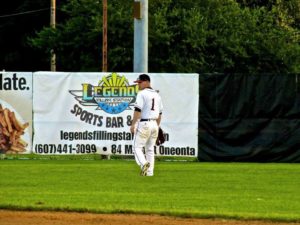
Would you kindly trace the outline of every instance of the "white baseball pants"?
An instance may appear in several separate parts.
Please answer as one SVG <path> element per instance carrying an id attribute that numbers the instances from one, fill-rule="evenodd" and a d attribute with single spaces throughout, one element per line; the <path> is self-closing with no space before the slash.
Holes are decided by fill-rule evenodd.
<path id="1" fill-rule="evenodd" d="M 156 120 L 152 120 L 150 121 L 143 121 L 142 123 L 140 120 L 137 124 L 135 135 L 133 141 L 133 150 L 136 162 L 141 168 L 146 162 L 150 162 L 150 166 L 147 172 L 147 176 L 153 176 L 154 172 L 154 148 L 158 134 L 158 126 Z M 144 147 L 145 153 L 144 155 L 143 149 Z"/>

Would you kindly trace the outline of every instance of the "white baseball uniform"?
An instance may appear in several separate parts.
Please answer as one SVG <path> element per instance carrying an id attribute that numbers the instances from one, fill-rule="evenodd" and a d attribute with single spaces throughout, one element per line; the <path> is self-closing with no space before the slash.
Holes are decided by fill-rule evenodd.
<path id="1" fill-rule="evenodd" d="M 163 107 L 161 98 L 157 91 L 156 91 L 151 88 L 146 88 L 138 92 L 135 105 L 135 108 L 141 111 L 141 119 L 137 123 L 136 130 L 133 142 L 133 149 L 135 157 L 136 162 L 141 168 L 146 162 L 150 162 L 150 166 L 147 172 L 147 176 L 153 176 L 154 170 L 154 148 L 158 134 L 158 127 L 157 120 L 159 116 L 162 112 Z M 145 156 L 143 151 L 143 147 L 145 147 Z"/>

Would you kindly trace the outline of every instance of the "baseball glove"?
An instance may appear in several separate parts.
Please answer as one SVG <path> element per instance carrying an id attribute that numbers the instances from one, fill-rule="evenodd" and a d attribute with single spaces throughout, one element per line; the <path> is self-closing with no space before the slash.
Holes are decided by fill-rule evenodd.
<path id="1" fill-rule="evenodd" d="M 162 128 L 159 127 L 159 129 L 158 136 L 156 141 L 156 145 L 161 145 L 165 142 L 165 138 L 164 133 L 162 129 Z"/>

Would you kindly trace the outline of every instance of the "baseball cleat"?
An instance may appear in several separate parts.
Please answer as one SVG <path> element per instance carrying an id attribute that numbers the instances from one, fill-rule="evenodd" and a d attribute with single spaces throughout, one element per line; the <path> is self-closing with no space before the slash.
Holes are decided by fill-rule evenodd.
<path id="1" fill-rule="evenodd" d="M 140 176 L 141 175 L 142 176 L 146 176 L 147 174 L 147 170 L 149 169 L 150 165 L 149 161 L 148 163 L 147 161 L 143 166 L 141 170 Z"/>

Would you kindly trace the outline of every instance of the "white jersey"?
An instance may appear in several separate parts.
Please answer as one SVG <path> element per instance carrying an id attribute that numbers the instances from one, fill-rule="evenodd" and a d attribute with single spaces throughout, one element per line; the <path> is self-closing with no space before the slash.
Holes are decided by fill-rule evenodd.
<path id="1" fill-rule="evenodd" d="M 163 107 L 161 98 L 157 91 L 156 91 L 151 88 L 146 88 L 138 92 L 136 100 L 135 107 L 141 110 L 141 119 L 158 119 L 160 113 L 161 115 L 163 108 Z"/>

